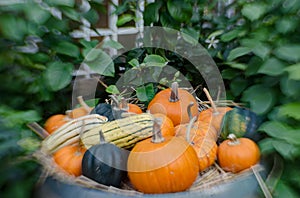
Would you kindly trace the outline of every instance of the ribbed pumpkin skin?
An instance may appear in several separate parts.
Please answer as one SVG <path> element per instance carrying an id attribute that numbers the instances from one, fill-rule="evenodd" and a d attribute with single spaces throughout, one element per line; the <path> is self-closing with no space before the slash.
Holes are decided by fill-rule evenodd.
<path id="1" fill-rule="evenodd" d="M 215 162 L 217 155 L 217 149 L 218 147 L 216 143 L 216 130 L 212 127 L 210 127 L 208 123 L 201 122 L 197 121 L 199 122 L 195 122 L 190 132 L 190 139 L 189 141 L 192 146 L 195 150 L 197 154 L 199 161 L 200 172 L 204 170 L 210 166 Z M 187 124 L 182 124 L 184 125 L 178 125 L 176 128 L 176 136 L 179 137 L 186 139 L 187 137 Z"/>
<path id="2" fill-rule="evenodd" d="M 143 113 L 142 109 L 137 105 L 135 104 L 128 103 L 128 112 L 139 114 Z"/>
<path id="3" fill-rule="evenodd" d="M 83 156 L 86 151 L 86 149 L 84 148 L 80 148 L 76 145 L 74 146 L 70 145 L 62 148 L 55 153 L 54 152 L 53 158 L 54 160 L 57 164 L 59 166 L 64 170 L 70 174 L 76 176 L 80 176 L 82 173 L 81 168 L 81 164 Z"/>
<path id="4" fill-rule="evenodd" d="M 213 108 L 209 108 L 200 112 L 198 118 L 199 121 L 207 122 L 211 124 L 217 131 L 219 133 L 221 129 L 223 116 L 225 115 L 225 113 L 233 109 L 230 107 L 219 107 L 217 108 L 219 113 L 215 114 L 213 111 Z"/>
<path id="5" fill-rule="evenodd" d="M 178 96 L 179 100 L 175 102 L 171 102 L 169 101 L 171 93 L 171 88 L 168 88 L 157 93 L 153 99 L 151 101 L 148 106 L 148 110 L 153 114 L 157 113 L 161 113 L 167 115 L 173 122 L 174 126 L 175 126 L 182 123 L 188 123 L 189 121 L 189 117 L 187 112 L 187 108 L 190 103 L 191 102 L 195 103 L 191 109 L 192 116 L 196 116 L 198 113 L 198 109 L 197 102 L 193 95 L 191 94 L 187 91 L 179 88 L 178 91 Z"/>
<path id="6" fill-rule="evenodd" d="M 218 137 L 218 134 L 216 130 L 210 123 L 201 121 L 198 121 L 194 123 L 192 128 L 191 129 L 191 137 L 192 137 L 196 134 L 200 135 L 201 136 L 208 136 L 212 139 L 216 141 Z M 175 128 L 175 134 L 178 136 L 185 136 L 188 125 L 189 124 L 180 124 L 182 125 L 177 125 Z"/>
<path id="7" fill-rule="evenodd" d="M 108 143 L 104 143 L 93 146 L 86 151 L 82 160 L 82 174 L 87 177 L 92 179 L 97 182 L 105 185 L 110 186 L 120 187 L 121 181 L 126 175 L 128 152 L 119 148 L 112 144 Z"/>
<path id="8" fill-rule="evenodd" d="M 239 172 L 245 169 L 249 168 L 259 162 L 260 156 L 260 152 L 259 148 L 255 142 L 247 138 L 238 138 L 239 144 L 230 144 L 231 140 L 226 140 L 221 143 L 218 148 L 218 155 L 217 153 L 218 160 L 220 167 L 226 171 L 229 171 L 235 173 Z"/>
<path id="9" fill-rule="evenodd" d="M 165 137 L 165 141 L 161 143 L 153 143 L 150 138 L 135 145 L 128 158 L 128 175 L 131 182 L 136 189 L 141 192 L 154 194 L 159 193 L 168 193 L 184 191 L 190 187 L 197 178 L 199 171 L 198 159 L 195 150 L 185 141 L 181 138 L 168 136 L 169 137 Z"/>

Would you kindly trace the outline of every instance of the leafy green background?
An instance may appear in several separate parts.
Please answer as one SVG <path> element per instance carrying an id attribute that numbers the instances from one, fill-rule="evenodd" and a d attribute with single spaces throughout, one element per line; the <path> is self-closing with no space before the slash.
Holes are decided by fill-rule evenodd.
<path id="1" fill-rule="evenodd" d="M 105 49 L 110 47 L 121 49 L 121 45 L 113 41 L 107 41 L 100 47 L 95 48 L 100 41 L 94 40 L 74 39 L 69 33 L 80 28 L 83 19 L 89 21 L 93 29 L 99 20 L 99 13 L 105 13 L 104 3 L 100 0 L 89 1 L 91 8 L 87 10 L 81 9 L 74 0 L 45 0 L 42 4 L 37 1 L 30 1 L 26 4 L 13 4 L 0 7 L 0 116 L 1 120 L 0 137 L 0 158 L 2 162 L 0 170 L 0 185 L 1 197 L 31 197 L 31 192 L 37 181 L 40 173 L 40 166 L 29 156 L 38 147 L 40 139 L 25 126 L 29 122 L 36 121 L 41 124 L 51 115 L 71 108 L 72 74 L 83 62 L 106 77 L 108 86 L 106 90 L 108 94 L 121 92 L 114 86 L 120 74 L 119 65 L 130 71 L 125 79 L 129 83 L 136 83 L 132 77 L 143 72 L 153 72 L 162 85 L 177 79 L 177 73 L 170 73 L 171 79 L 160 79 L 160 74 L 166 63 L 176 66 L 189 78 L 194 85 L 203 84 L 202 80 L 195 77 L 195 71 L 191 64 L 176 54 L 159 49 L 139 49 L 133 50 L 117 58 L 112 62 L 107 56 Z M 182 0 L 157 0 L 152 3 L 147 4 L 144 13 L 145 25 L 169 27 L 181 31 L 185 40 L 191 44 L 199 43 L 206 48 L 216 63 L 225 82 L 228 99 L 244 103 L 264 119 L 258 131 L 266 137 L 259 142 L 262 153 L 271 157 L 278 156 L 283 167 L 282 172 L 278 169 L 278 176 L 272 181 L 273 197 L 299 197 L 300 181 L 299 159 L 300 153 L 300 61 L 300 34 L 299 0 L 237 0 L 227 6 L 224 1 Z M 115 14 L 119 15 L 118 26 L 130 26 L 136 20 L 135 10 L 140 9 L 134 0 L 124 0 L 117 8 Z M 147 103 L 158 89 L 151 83 L 137 88 L 136 95 L 141 101 Z M 101 63 L 97 64 L 101 58 Z"/>

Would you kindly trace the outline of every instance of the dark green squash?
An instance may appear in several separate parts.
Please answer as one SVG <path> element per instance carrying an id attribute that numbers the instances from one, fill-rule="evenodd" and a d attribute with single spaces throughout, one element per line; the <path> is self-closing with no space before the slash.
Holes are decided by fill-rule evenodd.
<path id="1" fill-rule="evenodd" d="M 234 107 L 233 109 L 227 112 L 223 118 L 222 124 L 221 137 L 222 140 L 225 140 L 230 133 L 234 134 L 237 137 L 247 137 L 251 139 L 256 141 L 258 137 L 258 135 L 256 131 L 260 122 L 258 116 L 253 112 L 245 108 L 238 107 Z"/>
<path id="2" fill-rule="evenodd" d="M 122 181 L 127 174 L 127 162 L 129 151 L 119 148 L 113 144 L 105 142 L 104 137 L 101 130 L 100 133 L 100 144 L 95 145 L 88 149 L 85 153 L 82 160 L 82 174 L 87 177 L 101 184 L 109 186 L 120 187 Z"/>
<path id="3" fill-rule="evenodd" d="M 108 118 L 108 122 L 109 121 L 115 120 L 114 115 L 113 117 L 112 106 L 110 104 L 104 103 L 101 103 L 97 104 L 93 110 L 92 110 L 90 114 L 98 114 L 104 116 Z"/>

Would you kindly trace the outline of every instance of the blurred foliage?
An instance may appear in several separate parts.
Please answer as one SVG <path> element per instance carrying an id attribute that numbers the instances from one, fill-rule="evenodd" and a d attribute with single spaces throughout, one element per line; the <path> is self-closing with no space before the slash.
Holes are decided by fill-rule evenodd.
<path id="1" fill-rule="evenodd" d="M 92 28 L 99 18 L 98 12 L 105 10 L 100 0 L 85 1 L 65 0 L 53 0 L 35 1 L 1 1 L 0 5 L 0 90 L 1 94 L 0 101 L 0 158 L 2 162 L 0 170 L 1 177 L 0 184 L 1 197 L 31 197 L 32 190 L 40 173 L 38 164 L 30 157 L 31 153 L 37 149 L 41 140 L 25 126 L 30 122 L 38 122 L 42 124 L 49 115 L 63 112 L 71 107 L 71 93 L 73 73 L 84 59 L 88 51 L 92 49 L 99 41 L 76 40 L 71 36 L 71 32 L 82 28 L 88 24 Z"/>
<path id="2" fill-rule="evenodd" d="M 273 193 L 274 197 L 299 197 L 299 182 L 300 134 L 300 119 L 299 115 L 300 109 L 300 94 L 299 90 L 300 84 L 300 42 L 299 38 L 300 28 L 300 19 L 299 15 L 300 1 L 272 0 L 249 1 L 245 0 L 228 1 L 178 0 L 157 0 L 146 5 L 144 13 L 145 26 L 160 26 L 169 27 L 186 33 L 206 47 L 218 66 L 225 82 L 228 99 L 244 103 L 260 116 L 264 118 L 264 122 L 259 129 L 259 133 L 263 133 L 266 137 L 258 143 L 263 153 L 272 156 L 275 152 L 281 156 L 284 164 L 283 174 L 279 176 Z M 126 7 L 131 12 L 133 1 L 125 0 L 121 10 L 118 14 L 126 13 Z"/>

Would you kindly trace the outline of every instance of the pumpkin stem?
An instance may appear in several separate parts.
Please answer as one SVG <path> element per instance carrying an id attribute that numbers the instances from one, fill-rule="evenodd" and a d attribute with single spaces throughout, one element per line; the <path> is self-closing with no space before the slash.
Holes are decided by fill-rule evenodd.
<path id="1" fill-rule="evenodd" d="M 227 137 L 230 141 L 227 143 L 230 145 L 236 145 L 240 144 L 240 142 L 237 137 L 233 134 L 229 134 Z"/>
<path id="2" fill-rule="evenodd" d="M 195 102 L 190 102 L 190 103 L 187 108 L 187 112 L 188 114 L 189 120 L 192 120 L 193 117 L 191 108 L 193 107 L 194 103 Z"/>
<path id="3" fill-rule="evenodd" d="M 192 120 L 191 118 L 187 126 L 186 135 L 186 141 L 191 144 L 193 142 L 190 140 L 190 136 L 191 130 L 193 126 L 195 121 L 196 121 L 197 117 L 196 116 L 192 117 Z"/>
<path id="4" fill-rule="evenodd" d="M 208 99 L 210 103 L 213 110 L 214 115 L 215 114 L 218 114 L 219 113 L 217 108 L 209 92 L 206 88 L 203 88 L 203 90 L 206 95 L 206 96 Z"/>
<path id="5" fill-rule="evenodd" d="M 115 95 L 110 95 L 110 97 L 112 100 L 112 107 L 114 108 L 112 108 L 115 119 L 118 119 L 123 118 L 122 114 L 128 112 L 128 110 L 129 108 L 127 103 L 124 97 L 123 96 L 120 100 L 120 102 Z"/>
<path id="6" fill-rule="evenodd" d="M 160 118 L 154 118 L 153 130 L 153 134 L 151 142 L 155 143 L 159 143 L 164 142 L 165 139 L 164 138 L 162 135 L 161 130 L 162 119 Z"/>
<path id="7" fill-rule="evenodd" d="M 106 141 L 102 131 L 102 129 L 99 130 L 100 144 L 102 144 L 106 143 Z"/>
<path id="8" fill-rule="evenodd" d="M 177 82 L 173 82 L 171 86 L 171 94 L 169 100 L 171 102 L 177 102 L 179 100 L 178 93 L 178 84 Z"/>
<path id="9" fill-rule="evenodd" d="M 90 113 L 92 108 L 87 105 L 85 101 L 84 101 L 82 96 L 78 96 L 77 99 L 80 105 L 85 109 L 87 113 Z"/>

